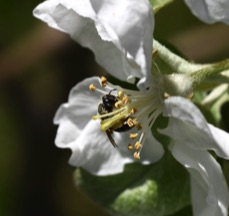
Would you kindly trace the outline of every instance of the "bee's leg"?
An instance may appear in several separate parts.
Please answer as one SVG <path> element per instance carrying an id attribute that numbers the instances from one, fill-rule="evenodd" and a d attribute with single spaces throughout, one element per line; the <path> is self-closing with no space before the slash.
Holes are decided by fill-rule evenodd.
<path id="1" fill-rule="evenodd" d="M 108 138 L 113 146 L 114 147 L 118 147 L 113 138 L 111 134 L 112 134 L 112 131 L 108 129 L 107 131 L 106 129 L 106 133 L 108 137 Z"/>

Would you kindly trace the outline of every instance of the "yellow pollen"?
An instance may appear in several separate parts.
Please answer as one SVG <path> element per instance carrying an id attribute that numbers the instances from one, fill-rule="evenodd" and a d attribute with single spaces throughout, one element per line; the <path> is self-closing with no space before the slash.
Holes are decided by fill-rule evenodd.
<path id="1" fill-rule="evenodd" d="M 134 126 L 138 126 L 139 124 L 138 120 L 135 118 L 134 117 L 133 122 Z"/>
<path id="2" fill-rule="evenodd" d="M 96 90 L 96 86 L 95 88 L 94 84 L 90 84 L 89 87 L 89 89 L 93 92 L 97 91 Z"/>
<path id="3" fill-rule="evenodd" d="M 132 101 L 126 96 L 125 95 L 122 99 L 123 103 L 127 104 L 128 103 Z"/>
<path id="4" fill-rule="evenodd" d="M 107 85 L 107 81 L 106 77 L 102 76 L 100 79 L 101 83 L 101 86 L 104 87 Z"/>
<path id="5" fill-rule="evenodd" d="M 117 101 L 115 104 L 116 109 L 117 108 L 119 108 L 123 105 L 122 101 Z"/>
<path id="6" fill-rule="evenodd" d="M 123 99 L 124 95 L 124 92 L 120 90 L 119 92 L 118 90 L 118 97 L 121 99 Z"/>
<path id="7" fill-rule="evenodd" d="M 139 133 L 130 133 L 129 137 L 132 139 L 133 139 L 137 138 L 138 134 Z"/>
<path id="8" fill-rule="evenodd" d="M 132 144 L 129 143 L 128 146 L 128 150 L 131 150 L 129 151 L 133 150 L 133 148 Z"/>
<path id="9" fill-rule="evenodd" d="M 133 119 L 132 118 L 128 118 L 127 121 L 127 123 L 129 127 L 133 127 L 134 125 Z"/>
<path id="10" fill-rule="evenodd" d="M 134 148 L 138 151 L 141 149 L 142 145 L 139 141 L 137 141 L 134 146 Z"/>
<path id="11" fill-rule="evenodd" d="M 139 152 L 136 151 L 133 156 L 134 156 L 134 159 L 139 160 L 140 160 L 140 156 Z"/>
<path id="12" fill-rule="evenodd" d="M 134 108 L 133 107 L 130 111 L 130 115 L 131 113 L 132 115 L 136 113 L 137 110 Z"/>

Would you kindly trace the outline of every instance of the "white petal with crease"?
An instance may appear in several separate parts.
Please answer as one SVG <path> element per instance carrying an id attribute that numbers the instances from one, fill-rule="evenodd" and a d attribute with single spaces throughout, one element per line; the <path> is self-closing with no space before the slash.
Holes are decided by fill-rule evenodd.
<path id="1" fill-rule="evenodd" d="M 170 130 L 170 136 L 174 139 L 183 139 L 185 143 L 186 138 L 190 139 L 190 143 L 192 144 L 188 147 L 203 150 L 214 150 L 218 156 L 222 157 L 229 160 L 229 134 L 207 123 L 204 117 L 197 107 L 192 103 L 188 100 L 181 97 L 171 97 L 165 101 L 165 106 L 164 115 L 170 117 L 170 118 L 167 130 Z"/>
<path id="2" fill-rule="evenodd" d="M 136 77 L 141 78 L 139 86 L 149 85 L 144 82 L 149 83 L 151 78 L 150 70 L 151 66 L 152 38 L 154 23 L 151 6 L 147 0 L 118 0 L 114 1 L 110 0 L 50 0 L 42 3 L 36 7 L 33 13 L 38 18 L 48 23 L 48 25 L 59 30 L 69 33 L 73 39 L 85 47 L 87 47 L 93 51 L 98 62 L 100 64 L 110 73 L 120 79 L 125 80 L 134 81 Z"/>

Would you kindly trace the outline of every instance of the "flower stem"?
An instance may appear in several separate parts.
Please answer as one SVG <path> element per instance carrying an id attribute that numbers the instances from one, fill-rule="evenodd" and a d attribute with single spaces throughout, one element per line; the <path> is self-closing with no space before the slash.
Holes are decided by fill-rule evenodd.
<path id="1" fill-rule="evenodd" d="M 212 77 L 210 76 L 218 75 L 220 73 L 229 69 L 229 59 L 227 59 L 222 61 L 221 61 L 210 65 L 190 74 L 190 77 L 193 78 L 194 82 L 194 85 L 196 85 L 200 83 L 208 78 Z"/>

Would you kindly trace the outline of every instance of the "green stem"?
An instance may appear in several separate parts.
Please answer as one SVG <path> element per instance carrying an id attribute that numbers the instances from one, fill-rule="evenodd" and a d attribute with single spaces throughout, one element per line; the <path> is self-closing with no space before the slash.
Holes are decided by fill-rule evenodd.
<path id="1" fill-rule="evenodd" d="M 217 75 L 222 72 L 229 69 L 229 59 L 228 59 L 212 64 L 207 67 L 205 67 L 197 71 L 192 73 L 190 76 L 194 81 L 194 85 L 197 85 L 203 81 L 215 75 Z"/>
<path id="2" fill-rule="evenodd" d="M 177 55 L 171 51 L 154 39 L 153 42 L 153 47 L 156 51 L 157 49 L 157 54 L 165 63 L 169 65 L 172 70 L 176 73 L 185 74 L 194 72 L 198 70 L 200 70 L 208 66 L 209 66 L 209 64 L 207 65 L 197 64 L 191 63 Z"/>

